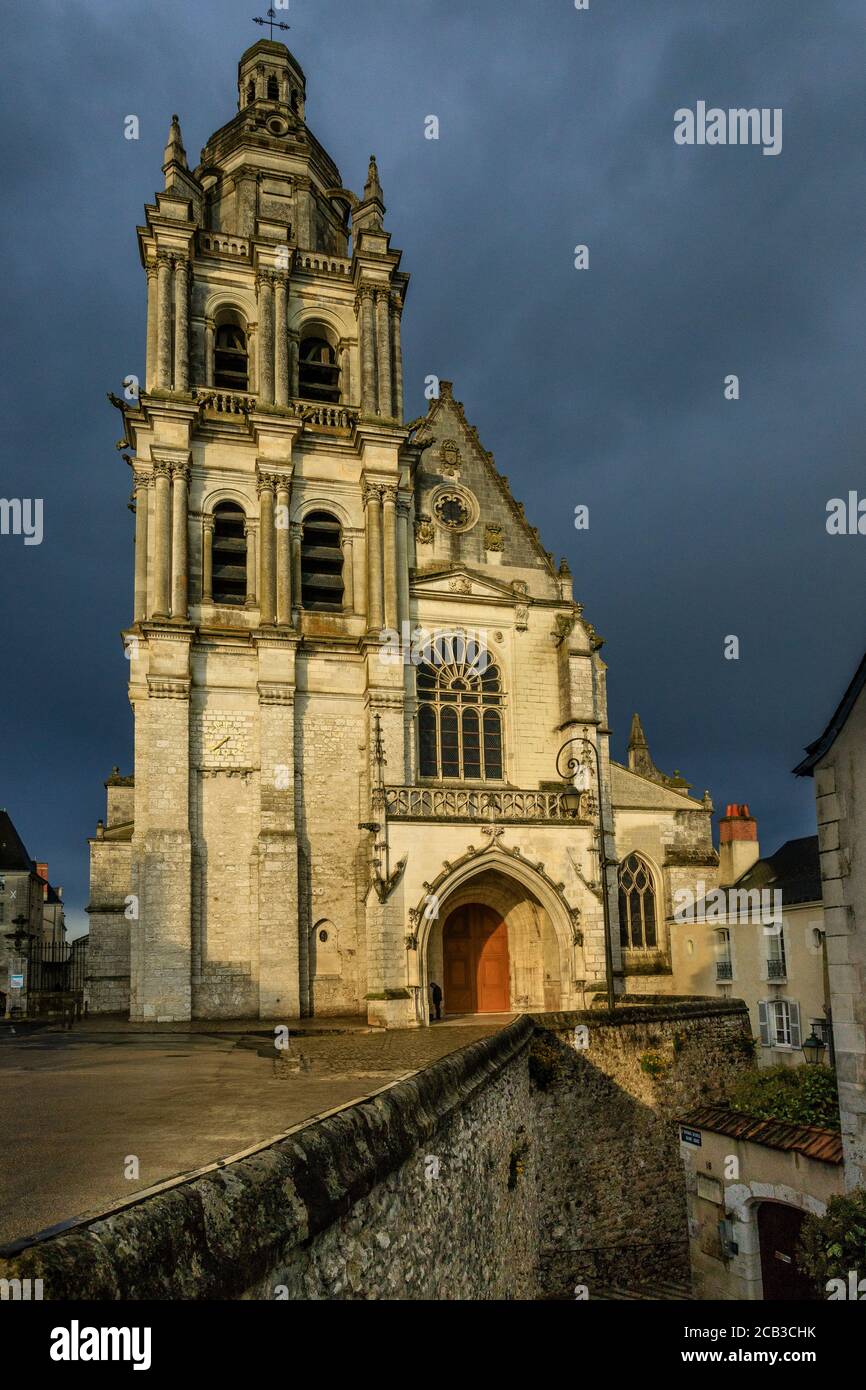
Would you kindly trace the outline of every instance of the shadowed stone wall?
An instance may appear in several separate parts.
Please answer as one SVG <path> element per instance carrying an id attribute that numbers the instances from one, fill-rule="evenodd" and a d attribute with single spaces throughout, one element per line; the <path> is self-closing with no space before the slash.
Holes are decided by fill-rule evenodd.
<path id="1" fill-rule="evenodd" d="M 527 1299 L 574 1296 L 573 1287 L 660 1277 L 687 1277 L 684 1179 L 673 1116 L 688 1105 L 718 1094 L 724 1078 L 744 1064 L 749 1015 L 736 1001 L 599 1013 L 545 1015 L 542 1023 L 527 1016 L 355 1105 L 291 1131 L 280 1141 L 227 1165 L 172 1183 L 115 1211 L 0 1259 L 0 1277 L 43 1278 L 45 1299 L 247 1298 L 332 1299 Z M 589 1046 L 575 1045 L 577 1028 L 585 1028 Z"/>

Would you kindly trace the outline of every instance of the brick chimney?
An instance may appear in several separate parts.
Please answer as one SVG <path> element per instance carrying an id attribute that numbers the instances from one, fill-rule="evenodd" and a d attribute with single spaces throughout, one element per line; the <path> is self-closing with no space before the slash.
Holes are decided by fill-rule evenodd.
<path id="1" fill-rule="evenodd" d="M 747 804 L 727 804 L 725 816 L 719 819 L 719 834 L 720 886 L 727 886 L 736 882 L 760 857 L 756 820 L 751 815 Z"/>

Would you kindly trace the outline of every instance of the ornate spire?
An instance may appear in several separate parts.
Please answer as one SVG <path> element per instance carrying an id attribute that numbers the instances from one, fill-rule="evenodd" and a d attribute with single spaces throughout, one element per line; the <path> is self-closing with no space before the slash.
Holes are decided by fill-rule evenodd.
<path id="1" fill-rule="evenodd" d="M 170 165 L 175 164 L 184 169 L 188 169 L 186 153 L 183 144 L 178 114 L 173 114 L 167 144 L 164 151 L 163 169 Z"/>
<path id="2" fill-rule="evenodd" d="M 379 178 L 377 164 L 375 156 L 371 154 L 370 158 L 367 181 L 364 190 L 364 201 L 375 199 L 383 203 L 383 192 Z"/>
<path id="3" fill-rule="evenodd" d="M 628 766 L 629 770 L 658 784 L 675 790 L 688 791 L 690 786 L 676 769 L 673 777 L 660 771 L 653 761 L 639 715 L 635 712 L 632 717 L 628 749 Z"/>

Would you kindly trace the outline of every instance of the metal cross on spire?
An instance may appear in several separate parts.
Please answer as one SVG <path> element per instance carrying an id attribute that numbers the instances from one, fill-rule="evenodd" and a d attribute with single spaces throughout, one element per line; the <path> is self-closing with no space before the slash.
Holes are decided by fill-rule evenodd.
<path id="1" fill-rule="evenodd" d="M 267 11 L 267 18 L 254 17 L 252 22 L 262 26 L 268 24 L 270 28 L 270 40 L 273 41 L 273 32 L 275 27 L 281 30 L 289 30 L 291 26 L 276 19 L 276 12 L 272 5 Z"/>

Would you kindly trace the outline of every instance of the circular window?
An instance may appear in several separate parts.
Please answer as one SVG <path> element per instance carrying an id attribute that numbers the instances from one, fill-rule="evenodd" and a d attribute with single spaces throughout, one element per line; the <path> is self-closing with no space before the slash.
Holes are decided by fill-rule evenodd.
<path id="1" fill-rule="evenodd" d="M 467 531 L 476 524 L 479 514 L 478 505 L 473 495 L 463 488 L 452 486 L 439 488 L 432 498 L 432 512 L 437 522 L 451 531 Z"/>
<path id="2" fill-rule="evenodd" d="M 274 119 L 269 122 L 269 128 L 272 133 L 277 136 L 282 136 L 285 132 L 285 127 L 281 121 Z"/>
<path id="3" fill-rule="evenodd" d="M 328 933 L 325 929 L 319 931 L 318 938 L 321 943 L 326 943 L 328 940 Z"/>

